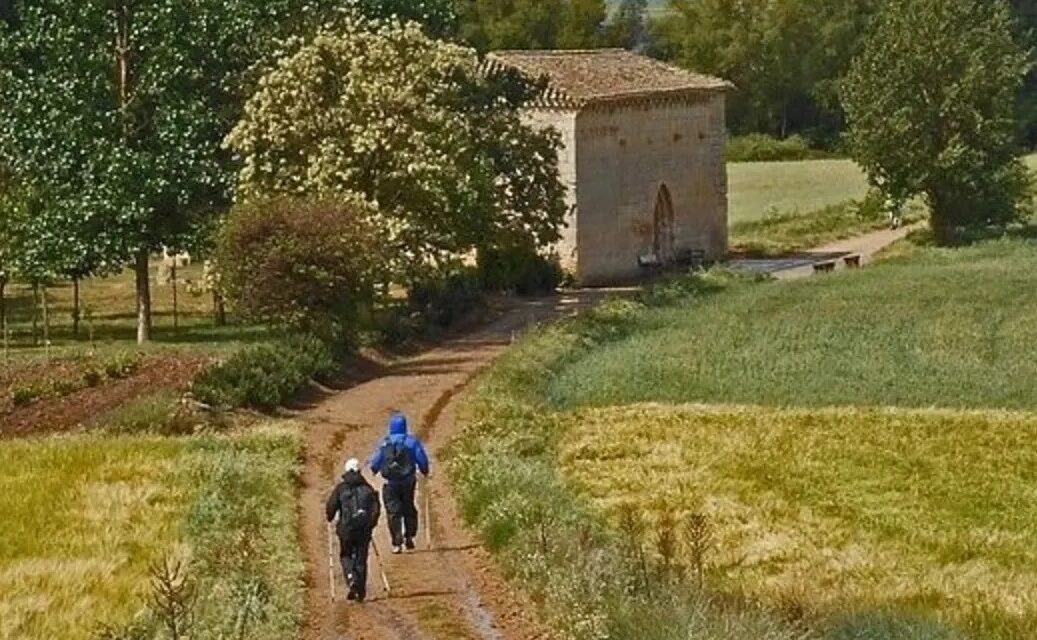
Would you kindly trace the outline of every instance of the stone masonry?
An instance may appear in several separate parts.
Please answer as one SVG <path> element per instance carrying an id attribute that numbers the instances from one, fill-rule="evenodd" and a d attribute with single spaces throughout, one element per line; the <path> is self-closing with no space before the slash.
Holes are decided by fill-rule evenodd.
<path id="1" fill-rule="evenodd" d="M 663 266 L 687 260 L 723 258 L 728 248 L 725 97 L 732 85 L 719 79 L 684 71 L 623 50 L 491 53 L 488 62 L 516 68 L 532 78 L 547 77 L 548 87 L 541 99 L 527 112 L 527 120 L 535 126 L 552 127 L 561 133 L 564 147 L 560 155 L 560 175 L 568 191 L 569 217 L 557 250 L 564 265 L 583 286 L 604 286 L 629 281 L 643 274 L 646 267 Z"/>

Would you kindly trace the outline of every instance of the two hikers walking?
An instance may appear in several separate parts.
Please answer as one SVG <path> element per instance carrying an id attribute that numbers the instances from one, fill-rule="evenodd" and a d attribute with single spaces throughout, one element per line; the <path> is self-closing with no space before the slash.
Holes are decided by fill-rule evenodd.
<path id="1" fill-rule="evenodd" d="M 419 439 L 408 433 L 407 419 L 401 414 L 394 414 L 389 421 L 389 434 L 379 445 L 370 461 L 370 468 L 373 473 L 382 475 L 384 480 L 383 497 L 394 553 L 402 553 L 404 549 L 413 550 L 418 528 L 418 512 L 415 500 L 418 471 L 427 477 L 430 469 L 427 453 Z M 366 597 L 368 551 L 373 543 L 373 532 L 380 518 L 380 509 L 377 492 L 362 475 L 359 460 L 351 459 L 346 463 L 343 478 L 328 499 L 326 506 L 327 522 L 332 523 L 338 517 L 337 532 L 340 544 L 340 563 L 349 588 L 348 599 L 362 602 Z"/>

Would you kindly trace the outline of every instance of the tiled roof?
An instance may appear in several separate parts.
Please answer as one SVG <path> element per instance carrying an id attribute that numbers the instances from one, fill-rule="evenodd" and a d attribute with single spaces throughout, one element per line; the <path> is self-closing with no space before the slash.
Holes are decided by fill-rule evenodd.
<path id="1" fill-rule="evenodd" d="M 591 103 L 613 101 L 635 97 L 698 92 L 721 92 L 733 89 L 733 85 L 723 79 L 688 71 L 624 49 L 598 49 L 594 50 L 526 51 L 499 51 L 487 55 L 487 63 L 491 68 L 497 65 L 510 66 L 535 80 L 547 76 L 549 84 L 545 100 L 565 106 L 581 107 Z"/>

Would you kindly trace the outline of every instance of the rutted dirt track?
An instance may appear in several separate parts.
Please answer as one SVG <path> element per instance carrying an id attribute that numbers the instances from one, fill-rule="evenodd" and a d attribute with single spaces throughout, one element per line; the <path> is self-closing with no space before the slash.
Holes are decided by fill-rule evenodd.
<path id="1" fill-rule="evenodd" d="M 519 302 L 481 330 L 394 365 L 367 382 L 331 396 L 303 415 L 307 425 L 307 452 L 301 504 L 301 535 L 306 556 L 308 584 L 305 640 L 355 640 L 428 639 L 519 640 L 541 638 L 545 635 L 533 618 L 529 605 L 505 586 L 486 553 L 460 521 L 439 455 L 456 431 L 453 398 L 473 377 L 505 349 L 515 334 L 535 322 L 546 321 L 600 298 L 602 294 L 582 294 L 578 296 Z M 383 521 L 375 536 L 392 589 L 391 598 L 382 592 L 377 561 L 373 553 L 369 569 L 368 602 L 360 606 L 343 601 L 344 589 L 336 558 L 336 604 L 331 604 L 324 499 L 338 478 L 343 461 L 351 455 L 365 460 L 385 434 L 386 420 L 392 410 L 404 410 L 429 450 L 433 466 L 430 485 L 432 512 L 432 548 L 427 550 L 424 530 L 419 534 L 417 551 L 399 556 L 389 555 L 389 538 Z M 425 497 L 419 493 L 418 504 L 423 511 Z"/>

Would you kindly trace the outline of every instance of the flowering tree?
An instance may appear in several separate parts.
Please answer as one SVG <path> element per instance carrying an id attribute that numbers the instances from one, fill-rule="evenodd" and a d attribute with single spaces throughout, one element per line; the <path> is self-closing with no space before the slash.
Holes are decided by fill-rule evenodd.
<path id="1" fill-rule="evenodd" d="M 520 121 L 518 109 L 531 90 L 516 76 L 481 77 L 475 51 L 428 38 L 417 23 L 346 21 L 334 29 L 321 32 L 304 47 L 279 62 L 246 105 L 244 117 L 227 139 L 228 146 L 242 158 L 239 191 L 244 200 L 274 194 L 323 196 L 346 193 L 358 194 L 377 208 L 391 250 L 386 257 L 397 276 L 408 282 L 472 250 L 519 237 L 538 248 L 556 241 L 564 215 L 563 190 L 557 171 L 558 136 L 529 128 Z"/>
<path id="2" fill-rule="evenodd" d="M 150 337 L 149 255 L 161 249 L 190 250 L 211 217 L 228 205 L 233 172 L 220 143 L 240 116 L 241 105 L 267 61 L 292 47 L 291 36 L 304 34 L 358 10 L 372 16 L 400 14 L 427 22 L 430 32 L 450 30 L 453 19 L 449 0 L 200 0 L 192 3 L 181 0 L 7 0 L 0 8 L 0 156 L 22 184 L 46 195 L 46 206 L 39 209 L 25 238 L 38 250 L 56 254 L 76 265 L 71 275 L 85 276 L 132 264 L 137 276 L 138 340 L 144 342 Z"/>

